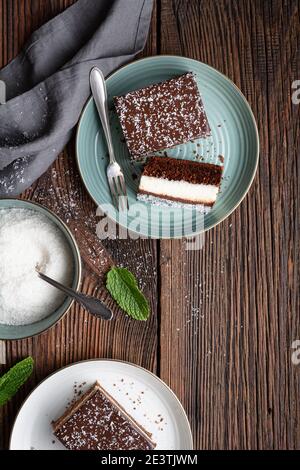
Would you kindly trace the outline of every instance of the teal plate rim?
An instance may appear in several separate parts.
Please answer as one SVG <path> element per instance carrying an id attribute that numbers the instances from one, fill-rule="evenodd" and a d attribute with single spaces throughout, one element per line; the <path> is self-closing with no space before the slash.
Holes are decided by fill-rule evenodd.
<path id="1" fill-rule="evenodd" d="M 199 63 L 204 65 L 220 76 L 233 86 L 235 90 L 240 96 L 246 107 L 252 122 L 255 133 L 256 141 L 256 151 L 254 167 L 248 183 L 236 204 L 225 214 L 218 220 L 208 226 L 204 225 L 202 229 L 192 234 L 192 237 L 208 231 L 222 223 L 225 220 L 238 208 L 248 193 L 252 185 L 257 172 L 260 153 L 260 141 L 257 123 L 251 107 L 245 96 L 240 89 L 231 79 L 221 72 L 207 63 L 188 57 L 169 54 L 165 54 L 163 55 L 154 55 L 134 60 L 120 67 L 105 78 L 107 82 L 122 70 L 126 68 L 128 69 L 138 62 L 146 62 L 155 59 L 163 60 L 165 58 L 184 59 L 199 64 Z M 100 207 L 101 205 L 92 195 L 84 178 L 79 159 L 79 136 L 81 131 L 81 127 L 85 117 L 88 108 L 93 100 L 92 94 L 88 99 L 81 113 L 76 132 L 76 143 L 75 148 L 76 160 L 81 179 L 89 195 L 96 205 Z M 139 232 L 135 232 L 143 238 L 154 239 L 182 239 L 186 237 L 183 235 L 175 235 L 169 236 L 151 237 Z M 110 214 L 107 214 L 109 218 L 128 231 L 127 225 L 122 223 Z"/>

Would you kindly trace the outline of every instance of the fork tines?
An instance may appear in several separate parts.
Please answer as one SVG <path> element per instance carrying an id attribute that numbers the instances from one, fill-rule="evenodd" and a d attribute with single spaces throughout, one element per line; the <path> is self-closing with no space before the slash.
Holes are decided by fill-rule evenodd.
<path id="1" fill-rule="evenodd" d="M 128 202 L 125 182 L 123 174 L 119 174 L 118 176 L 108 176 L 108 180 L 114 204 L 120 211 L 124 211 L 128 209 Z"/>

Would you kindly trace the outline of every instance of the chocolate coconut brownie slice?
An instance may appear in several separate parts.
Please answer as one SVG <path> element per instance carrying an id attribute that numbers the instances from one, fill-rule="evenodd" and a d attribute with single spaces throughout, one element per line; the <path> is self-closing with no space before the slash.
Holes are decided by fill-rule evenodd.
<path id="1" fill-rule="evenodd" d="M 210 128 L 196 81 L 193 73 L 189 72 L 178 77 L 131 92 L 125 95 L 114 98 L 115 105 L 121 124 L 123 132 L 132 159 L 139 159 L 155 152 L 198 138 L 210 136 Z"/>
<path id="2" fill-rule="evenodd" d="M 212 207 L 216 200 L 221 182 L 223 167 L 218 165 L 197 162 L 193 161 L 176 159 L 167 157 L 151 157 L 146 164 L 141 178 L 137 197 L 139 200 L 156 204 L 166 204 L 171 206 L 190 207 L 194 206 L 205 213 Z"/>
<path id="3" fill-rule="evenodd" d="M 63 416 L 53 423 L 54 434 L 68 450 L 151 450 L 157 446 L 151 439 L 151 435 L 141 426 L 119 405 L 115 399 L 108 394 L 98 382 L 89 390 L 73 405 L 69 408 Z"/>

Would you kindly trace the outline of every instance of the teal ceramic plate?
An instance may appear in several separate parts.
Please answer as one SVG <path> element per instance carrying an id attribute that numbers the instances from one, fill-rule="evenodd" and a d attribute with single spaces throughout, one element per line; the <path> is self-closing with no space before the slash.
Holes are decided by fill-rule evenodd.
<path id="1" fill-rule="evenodd" d="M 239 89 L 226 77 L 208 65 L 191 59 L 174 56 L 155 56 L 133 62 L 114 73 L 106 80 L 111 111 L 111 126 L 116 156 L 124 171 L 128 193 L 130 210 L 127 216 L 121 217 L 111 204 L 111 197 L 106 177 L 106 169 L 108 162 L 107 148 L 93 99 L 88 102 L 82 115 L 77 134 L 77 157 L 80 174 L 90 195 L 109 217 L 128 229 L 142 236 L 157 238 L 180 238 L 184 236 L 191 236 L 214 227 L 228 216 L 239 204 L 246 194 L 253 180 L 257 168 L 259 151 L 259 141 L 256 123 L 249 105 Z M 112 102 L 113 97 L 181 74 L 188 71 L 195 72 L 212 132 L 211 137 L 190 142 L 167 151 L 168 156 L 203 161 L 220 165 L 224 157 L 224 174 L 220 193 L 212 210 L 205 216 L 198 214 L 194 211 L 155 206 L 135 201 L 142 164 L 131 164 L 121 129 Z"/>
<path id="2" fill-rule="evenodd" d="M 64 234 L 72 252 L 74 261 L 74 275 L 72 287 L 76 290 L 79 288 L 81 280 L 81 274 L 82 270 L 80 253 L 75 240 L 67 226 L 53 213 L 48 209 L 39 204 L 28 201 L 16 199 L 8 199 L 4 198 L 0 200 L 0 209 L 8 209 L 15 208 L 32 210 L 44 215 L 53 223 L 58 227 L 60 231 Z M 37 322 L 31 324 L 15 326 L 16 325 L 6 325 L 0 324 L 0 340 L 17 340 L 37 335 L 41 333 L 56 324 L 69 309 L 73 303 L 72 299 L 66 298 L 61 306 L 49 316 Z"/>

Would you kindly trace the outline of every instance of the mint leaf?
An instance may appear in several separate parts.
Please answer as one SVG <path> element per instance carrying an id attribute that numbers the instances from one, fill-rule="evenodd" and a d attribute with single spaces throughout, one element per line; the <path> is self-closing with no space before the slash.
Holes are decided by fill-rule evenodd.
<path id="1" fill-rule="evenodd" d="M 130 316 L 135 319 L 144 321 L 147 320 L 150 314 L 150 307 L 148 301 L 138 287 L 137 282 L 133 274 L 125 268 L 114 267 L 107 273 L 107 279 L 106 286 L 112 297 L 123 310 Z"/>
<path id="2" fill-rule="evenodd" d="M 0 406 L 2 406 L 14 396 L 18 390 L 27 380 L 31 374 L 33 370 L 34 361 L 31 356 L 19 362 L 0 378 Z"/>

